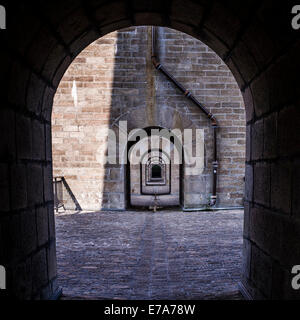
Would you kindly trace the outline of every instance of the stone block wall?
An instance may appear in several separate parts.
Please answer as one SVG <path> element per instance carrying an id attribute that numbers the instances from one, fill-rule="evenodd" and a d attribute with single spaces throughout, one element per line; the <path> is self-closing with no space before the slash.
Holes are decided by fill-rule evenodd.
<path id="1" fill-rule="evenodd" d="M 184 207 L 205 207 L 212 192 L 212 151 L 213 143 L 210 122 L 203 113 L 180 93 L 177 88 L 153 67 L 151 60 L 151 27 L 135 27 L 111 33 L 93 43 L 80 53 L 63 76 L 55 96 L 52 120 L 53 158 L 54 176 L 64 176 L 82 209 L 90 210 L 111 209 L 126 209 L 125 170 L 121 165 L 101 165 L 107 146 L 108 128 L 113 128 L 118 138 L 118 121 L 127 121 L 128 132 L 133 129 L 155 126 L 170 129 L 198 128 L 204 130 L 204 170 L 201 174 L 184 177 Z M 211 111 L 219 121 L 218 138 L 219 159 L 218 198 L 218 206 L 243 206 L 245 147 L 245 114 L 243 100 L 237 84 L 228 68 L 216 54 L 200 41 L 183 33 L 166 28 L 158 28 L 157 50 L 161 63 Z M 68 206 L 75 207 L 70 202 Z"/>

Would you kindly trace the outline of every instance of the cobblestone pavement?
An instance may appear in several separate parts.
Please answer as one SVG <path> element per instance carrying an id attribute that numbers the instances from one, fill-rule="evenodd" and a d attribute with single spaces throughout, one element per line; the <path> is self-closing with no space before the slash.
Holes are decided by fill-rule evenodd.
<path id="1" fill-rule="evenodd" d="M 140 212 L 129 211 L 123 212 L 59 213 L 56 217 L 57 251 L 59 282 L 64 291 L 63 299 L 240 299 L 237 286 L 241 276 L 241 263 L 243 211 L 194 212 L 164 211 L 155 212 Z"/>

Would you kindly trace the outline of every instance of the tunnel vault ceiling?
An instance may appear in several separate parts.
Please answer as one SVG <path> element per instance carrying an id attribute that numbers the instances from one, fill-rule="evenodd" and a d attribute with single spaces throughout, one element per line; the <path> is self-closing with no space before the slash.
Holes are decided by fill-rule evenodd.
<path id="1" fill-rule="evenodd" d="M 62 76 L 74 58 L 88 45 L 101 36 L 118 29 L 135 25 L 157 25 L 170 27 L 189 34 L 202 41 L 214 50 L 230 68 L 245 96 L 247 116 L 251 121 L 254 111 L 251 92 L 261 85 L 265 88 L 259 95 L 259 100 L 265 100 L 264 104 L 255 103 L 255 115 L 259 116 L 270 110 L 265 105 L 270 99 L 281 106 L 284 102 L 277 96 L 281 80 L 271 75 L 281 71 L 291 77 L 291 67 L 296 68 L 297 64 L 293 66 L 288 65 L 280 70 L 273 70 L 272 66 L 276 60 L 286 53 L 293 57 L 293 43 L 297 43 L 298 33 L 291 28 L 289 18 L 290 6 L 287 1 L 280 1 L 276 3 L 269 1 L 160 1 L 115 1 L 84 1 L 84 5 L 79 1 L 55 1 L 47 2 L 30 1 L 25 4 L 14 5 L 12 0 L 7 6 L 7 12 L 14 12 L 10 17 L 8 30 L 3 35 L 4 41 L 9 44 L 9 49 L 1 54 L 10 59 L 15 57 L 21 62 L 5 64 L 5 71 L 11 66 L 12 70 L 11 83 L 18 83 L 22 86 L 23 92 L 10 91 L 11 103 L 23 106 L 29 102 L 24 95 L 28 84 L 29 98 L 35 99 L 30 94 L 39 84 L 41 88 L 38 93 L 31 93 L 37 96 L 33 112 L 39 113 L 41 107 L 44 111 L 46 118 L 50 120 L 51 100 Z M 16 82 L 15 78 L 23 69 L 25 75 Z M 290 94 L 293 86 L 285 85 L 286 94 Z M 268 78 L 275 83 L 266 85 Z"/>
<path id="2" fill-rule="evenodd" d="M 299 298 L 299 292 L 290 289 L 290 271 L 293 265 L 300 264 L 299 189 L 300 172 L 299 165 L 299 77 L 300 51 L 299 32 L 291 28 L 291 1 L 194 1 L 187 0 L 149 1 L 101 1 L 57 0 L 51 1 L 2 1 L 7 11 L 7 30 L 1 30 L 1 75 L 1 159 L 2 189 L 1 240 L 3 246 L 0 263 L 8 268 L 8 281 L 12 295 L 22 298 L 48 298 L 57 294 L 53 213 L 50 123 L 53 98 L 61 78 L 73 59 L 91 42 L 108 33 L 121 28 L 140 25 L 156 25 L 169 27 L 187 33 L 208 45 L 222 58 L 232 71 L 243 93 L 247 116 L 247 162 L 246 171 L 243 287 L 255 298 Z M 37 210 L 39 227 L 30 213 L 23 222 L 25 213 Z M 30 231 L 38 229 L 38 235 L 32 236 Z"/>
<path id="3" fill-rule="evenodd" d="M 7 11 L 14 13 L 9 22 L 10 26 L 3 36 L 9 46 L 3 54 L 8 59 L 17 58 L 18 63 L 5 64 L 5 71 L 11 66 L 11 81 L 22 85 L 23 92 L 11 91 L 10 96 L 20 97 L 17 102 L 12 99 L 13 103 L 22 106 L 29 102 L 24 96 L 28 85 L 29 96 L 39 84 L 42 89 L 37 95 L 39 105 L 33 111 L 38 114 L 41 107 L 47 113 L 46 117 L 48 120 L 51 107 L 51 99 L 63 75 L 74 58 L 87 46 L 99 37 L 121 28 L 140 25 L 153 25 L 166 26 L 186 33 L 200 40 L 213 49 L 225 62 L 233 73 L 245 97 L 248 120 L 252 119 L 256 107 L 255 115 L 258 116 L 270 110 L 264 105 L 269 101 L 281 106 L 285 102 L 275 96 L 282 80 L 272 76 L 281 72 L 294 82 L 291 68 L 296 69 L 297 64 L 290 65 L 287 61 L 282 61 L 284 67 L 279 71 L 272 67 L 278 58 L 286 54 L 292 58 L 297 46 L 298 33 L 293 30 L 290 25 L 289 14 L 291 6 L 286 0 L 275 3 L 270 1 L 174 1 L 112 1 L 83 1 L 56 1 L 46 2 L 30 1 L 14 7 L 13 2 L 7 5 Z M 259 100 L 266 100 L 263 104 L 252 102 L 252 93 L 258 86 L 264 86 L 264 90 L 259 95 Z M 283 93 L 290 94 L 293 87 L 286 84 Z M 23 70 L 26 75 L 16 82 L 18 74 Z M 267 86 L 268 79 L 274 82 Z"/>

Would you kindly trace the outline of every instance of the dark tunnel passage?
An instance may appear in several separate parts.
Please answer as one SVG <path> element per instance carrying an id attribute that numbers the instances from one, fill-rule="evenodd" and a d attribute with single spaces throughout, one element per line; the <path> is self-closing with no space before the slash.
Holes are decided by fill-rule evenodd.
<path id="1" fill-rule="evenodd" d="M 7 16 L 7 29 L 0 31 L 1 46 L 0 59 L 1 72 L 0 147 L 1 204 L 0 213 L 0 265 L 5 267 L 7 274 L 7 293 L 12 297 L 22 299 L 56 299 L 60 293 L 57 281 L 53 191 L 52 184 L 51 116 L 54 95 L 63 75 L 76 56 L 89 44 L 108 33 L 126 27 L 144 25 L 165 26 L 184 32 L 202 41 L 218 54 L 231 70 L 242 92 L 245 104 L 247 123 L 247 136 L 246 157 L 243 277 L 241 289 L 247 296 L 256 299 L 299 299 L 299 292 L 291 287 L 293 266 L 300 264 L 300 217 L 299 198 L 300 182 L 299 136 L 300 118 L 299 95 L 300 33 L 291 26 L 293 2 L 287 1 L 204 1 L 198 2 L 190 0 L 156 1 L 54 1 L 49 2 L 29 1 L 3 1 Z"/>

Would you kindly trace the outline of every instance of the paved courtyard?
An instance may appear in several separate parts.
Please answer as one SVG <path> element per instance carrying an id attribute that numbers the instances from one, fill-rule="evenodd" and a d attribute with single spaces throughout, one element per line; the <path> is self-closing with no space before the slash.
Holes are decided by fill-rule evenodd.
<path id="1" fill-rule="evenodd" d="M 123 212 L 62 213 L 56 214 L 57 253 L 59 282 L 63 290 L 63 299 L 240 299 L 237 286 L 241 276 L 242 237 L 243 211 L 196 212 L 162 211 L 154 213 L 150 211 L 140 212 L 131 211 Z"/>

